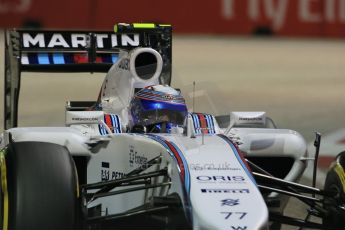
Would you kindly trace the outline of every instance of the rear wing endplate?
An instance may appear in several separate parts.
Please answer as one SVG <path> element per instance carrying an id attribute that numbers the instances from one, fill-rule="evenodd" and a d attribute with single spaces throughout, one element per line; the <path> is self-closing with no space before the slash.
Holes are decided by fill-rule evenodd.
<path id="1" fill-rule="evenodd" d="M 30 30 L 11 30 L 5 31 L 5 49 L 4 120 L 4 128 L 9 129 L 18 125 L 18 105 L 21 77 L 21 72 L 102 72 L 106 73 L 117 60 L 120 50 L 124 49 L 129 50 L 139 47 L 150 47 L 158 51 L 161 55 L 163 59 L 163 68 L 162 75 L 165 80 L 164 84 L 170 84 L 171 80 L 172 49 L 171 26 L 146 23 L 134 23 L 132 24 L 117 24 L 114 28 L 114 32 L 104 31 L 52 31 Z"/>

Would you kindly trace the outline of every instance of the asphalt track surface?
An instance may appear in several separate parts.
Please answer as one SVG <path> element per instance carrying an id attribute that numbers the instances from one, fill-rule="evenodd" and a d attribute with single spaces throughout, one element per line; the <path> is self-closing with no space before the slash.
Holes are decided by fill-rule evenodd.
<path id="1" fill-rule="evenodd" d="M 210 112 L 216 114 L 226 114 L 232 111 L 265 111 L 275 122 L 279 128 L 286 128 L 298 131 L 310 142 L 314 137 L 314 131 L 318 131 L 324 134 L 330 133 L 345 126 L 345 41 L 340 40 L 235 37 L 220 36 L 175 36 L 173 43 L 173 76 L 172 85 L 182 90 L 191 109 L 193 104 L 190 98 L 192 94 L 193 82 L 196 82 L 195 91 L 194 111 Z M 22 79 L 22 88 L 20 96 L 19 113 L 19 126 L 64 126 L 64 109 L 66 100 L 96 100 L 103 78 L 101 74 L 68 74 L 24 73 Z M 304 217 L 304 206 L 291 199 L 292 203 L 288 206 L 286 213 L 296 217 Z M 4 57 L 3 34 L 0 32 L 0 95 L 3 95 L 3 62 Z M 3 98 L 0 104 L 1 109 L 0 120 L 3 121 Z M 310 184 L 310 180 L 302 178 L 302 182 Z M 283 227 L 283 229 L 299 229 L 291 227 Z M 318 186 L 322 187 L 322 181 L 318 181 Z M 3 122 L 1 122 L 0 129 L 3 130 Z"/>

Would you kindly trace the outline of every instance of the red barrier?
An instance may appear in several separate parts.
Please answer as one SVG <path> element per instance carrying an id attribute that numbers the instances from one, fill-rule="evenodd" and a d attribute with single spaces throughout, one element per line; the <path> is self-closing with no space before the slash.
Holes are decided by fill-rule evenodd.
<path id="1" fill-rule="evenodd" d="M 24 25 L 40 25 L 46 28 L 56 28 L 104 29 L 109 30 L 115 22 L 160 22 L 173 24 L 175 32 L 186 33 L 209 33 L 238 34 L 243 35 L 258 32 L 273 33 L 278 35 L 291 36 L 345 37 L 345 0 L 210 0 L 200 1 L 192 0 L 186 1 L 182 0 L 166 1 L 157 0 L 135 1 L 128 0 L 120 2 L 112 0 L 83 0 L 75 1 L 61 0 L 57 1 L 37 0 L 0 0 L 0 27 L 20 27 Z"/>

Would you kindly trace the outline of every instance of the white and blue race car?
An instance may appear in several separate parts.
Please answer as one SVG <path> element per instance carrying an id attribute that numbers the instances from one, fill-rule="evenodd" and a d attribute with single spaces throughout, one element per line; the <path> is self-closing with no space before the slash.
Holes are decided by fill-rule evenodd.
<path id="1" fill-rule="evenodd" d="M 345 163 L 342 154 L 338 157 L 329 173 L 324 190 L 295 183 L 302 175 L 308 159 L 307 146 L 302 136 L 295 131 L 286 129 L 277 129 L 271 119 L 263 112 L 233 112 L 219 117 L 208 113 L 191 112 L 187 107 L 182 92 L 170 86 L 172 51 L 171 26 L 155 24 L 117 24 L 114 32 L 10 30 L 6 32 L 5 95 L 5 130 L 1 137 L 1 224 L 3 230 L 40 229 L 76 229 L 80 230 L 117 229 L 221 229 L 238 230 L 279 229 L 282 224 L 319 229 L 342 229 L 344 222 Z M 26 71 L 49 72 L 105 72 L 106 75 L 97 100 L 92 102 L 67 102 L 65 127 L 16 127 L 21 73 Z M 307 214 L 322 218 L 323 223 L 283 216 L 283 211 L 291 195 L 312 207 Z"/>

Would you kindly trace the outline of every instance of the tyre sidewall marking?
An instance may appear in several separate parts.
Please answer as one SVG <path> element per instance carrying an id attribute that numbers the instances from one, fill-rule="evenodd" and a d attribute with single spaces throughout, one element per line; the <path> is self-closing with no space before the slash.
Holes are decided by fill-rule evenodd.
<path id="1" fill-rule="evenodd" d="M 345 193 L 345 174 L 344 170 L 341 165 L 337 163 L 334 168 L 334 170 L 338 176 L 340 180 L 342 187 L 343 193 Z"/>
<path id="2" fill-rule="evenodd" d="M 5 157 L 5 150 L 3 149 L 4 150 L 0 150 L 0 161 L 1 179 L 1 186 L 3 194 L 3 230 L 7 230 L 8 228 L 8 222 L 9 204 L 8 194 L 7 183 L 7 173 Z"/>
<path id="3" fill-rule="evenodd" d="M 80 196 L 80 192 L 79 181 L 77 169 L 75 163 L 73 163 L 74 170 L 76 179 L 76 195 L 78 199 Z"/>

